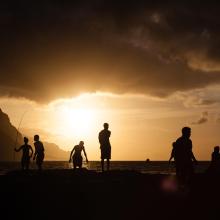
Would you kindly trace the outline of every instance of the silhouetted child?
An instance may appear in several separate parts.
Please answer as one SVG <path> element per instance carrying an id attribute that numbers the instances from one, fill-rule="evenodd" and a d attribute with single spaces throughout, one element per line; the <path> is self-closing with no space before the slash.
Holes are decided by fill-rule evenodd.
<path id="1" fill-rule="evenodd" d="M 104 161 L 106 158 L 107 162 L 107 169 L 108 171 L 110 167 L 111 151 L 111 146 L 110 141 L 109 139 L 111 135 L 111 131 L 108 130 L 109 126 L 109 124 L 108 123 L 104 123 L 104 129 L 100 132 L 98 137 L 100 145 L 101 153 L 101 163 L 102 171 L 104 171 Z"/>
<path id="2" fill-rule="evenodd" d="M 215 146 L 214 149 L 213 153 L 212 154 L 212 162 L 215 162 L 213 163 L 218 162 L 220 161 L 220 155 L 219 150 L 220 152 L 220 147 L 219 146 Z"/>
<path id="3" fill-rule="evenodd" d="M 37 159 L 36 160 L 36 163 L 38 167 L 38 170 L 42 170 L 42 165 L 44 158 L 44 148 L 43 144 L 39 139 L 39 135 L 35 135 L 34 137 L 34 141 L 35 151 L 33 160 Z"/>
<path id="4" fill-rule="evenodd" d="M 22 154 L 21 163 L 22 170 L 26 170 L 24 169 L 28 170 L 29 169 L 30 159 L 31 158 L 33 154 L 33 150 L 31 146 L 29 145 L 28 144 L 28 140 L 29 142 L 28 138 L 24 137 L 24 145 L 23 145 L 18 149 L 15 148 L 14 150 L 17 152 L 20 152 L 18 151 L 22 150 Z M 31 150 L 31 155 L 30 153 Z"/>
<path id="5" fill-rule="evenodd" d="M 220 153 L 220 148 L 219 146 L 216 146 L 215 145 L 214 150 L 211 156 L 211 163 L 208 171 L 214 174 L 215 174 L 219 173 L 220 175 L 220 155 L 219 151 Z"/>
<path id="6" fill-rule="evenodd" d="M 74 146 L 73 150 L 71 151 L 70 156 L 69 162 L 71 162 L 72 159 L 73 165 L 75 171 L 76 167 L 79 167 L 81 170 L 82 166 L 82 163 L 83 159 L 81 153 L 83 151 L 86 158 L 86 162 L 88 163 L 88 160 L 84 145 L 84 142 L 82 141 L 80 141 L 79 145 Z"/>

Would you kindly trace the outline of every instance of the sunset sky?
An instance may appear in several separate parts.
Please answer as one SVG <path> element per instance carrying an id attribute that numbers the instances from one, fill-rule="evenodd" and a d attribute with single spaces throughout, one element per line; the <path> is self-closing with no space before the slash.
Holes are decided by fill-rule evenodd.
<path id="1" fill-rule="evenodd" d="M 114 0 L 74 1 L 20 1 L 16 2 L 8 0 L 1 4 L 0 11 L 0 25 L 1 29 L 0 42 L 0 108 L 9 115 L 12 123 L 17 127 L 24 112 L 26 112 L 20 128 L 24 135 L 33 135 L 37 133 L 41 136 L 42 140 L 57 143 L 62 149 L 69 150 L 81 140 L 85 140 L 85 146 L 90 160 L 96 160 L 100 158 L 100 153 L 98 141 L 98 133 L 102 128 L 103 122 L 109 122 L 111 132 L 112 160 L 144 160 L 148 158 L 155 160 L 168 160 L 172 144 L 181 134 L 181 128 L 189 125 L 192 129 L 193 149 L 196 157 L 200 160 L 209 160 L 213 147 L 220 144 L 219 132 L 220 128 L 220 18 L 218 1 L 192 1 L 141 1 L 118 1 Z"/>

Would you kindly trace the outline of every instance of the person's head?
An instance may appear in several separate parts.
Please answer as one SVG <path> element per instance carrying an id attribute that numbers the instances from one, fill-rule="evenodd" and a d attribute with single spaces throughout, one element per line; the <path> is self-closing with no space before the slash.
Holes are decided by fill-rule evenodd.
<path id="1" fill-rule="evenodd" d="M 39 141 L 39 135 L 35 135 L 34 137 L 34 141 Z"/>
<path id="2" fill-rule="evenodd" d="M 108 123 L 104 123 L 104 125 L 103 123 L 104 129 L 108 129 L 109 128 L 109 124 Z"/>
<path id="3" fill-rule="evenodd" d="M 79 144 L 80 146 L 84 146 L 84 142 L 82 141 L 80 141 Z"/>
<path id="4" fill-rule="evenodd" d="M 219 146 L 215 146 L 214 148 L 214 152 L 215 152 L 219 153 L 220 149 L 220 147 Z"/>
<path id="5" fill-rule="evenodd" d="M 187 127 L 183 127 L 182 130 L 182 135 L 187 138 L 189 138 L 191 135 L 191 128 Z"/>
<path id="6" fill-rule="evenodd" d="M 24 143 L 27 144 L 29 140 L 28 139 L 27 137 L 24 137 Z"/>

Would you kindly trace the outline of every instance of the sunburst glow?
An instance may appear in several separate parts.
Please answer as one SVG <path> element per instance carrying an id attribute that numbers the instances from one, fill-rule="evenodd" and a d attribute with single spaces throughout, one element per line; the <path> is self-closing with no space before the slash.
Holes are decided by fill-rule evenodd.
<path id="1" fill-rule="evenodd" d="M 76 136 L 79 138 L 83 138 L 88 135 L 91 131 L 93 127 L 94 123 L 95 115 L 95 111 L 91 109 L 77 108 L 73 108 L 65 106 L 62 106 L 59 112 L 59 115 L 61 123 L 62 129 L 61 129 L 63 134 L 65 134 L 67 136 Z"/>

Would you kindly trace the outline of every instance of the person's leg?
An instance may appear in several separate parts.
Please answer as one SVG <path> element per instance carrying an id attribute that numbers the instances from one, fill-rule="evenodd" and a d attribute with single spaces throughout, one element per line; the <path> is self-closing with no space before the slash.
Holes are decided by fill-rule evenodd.
<path id="1" fill-rule="evenodd" d="M 104 159 L 101 159 L 101 163 L 102 173 L 104 170 Z"/>
<path id="2" fill-rule="evenodd" d="M 76 163 L 73 162 L 73 170 L 77 169 L 76 168 Z"/>
<path id="3" fill-rule="evenodd" d="M 187 173 L 186 180 L 186 184 L 189 185 L 190 184 L 193 177 L 194 172 L 194 168 L 192 163 L 188 165 Z"/>
<path id="4" fill-rule="evenodd" d="M 41 158 L 38 157 L 36 161 L 37 162 L 38 170 L 41 171 L 42 169 L 42 162 Z"/>
<path id="5" fill-rule="evenodd" d="M 177 165 L 176 166 L 176 173 L 177 181 L 179 186 L 183 186 L 182 185 L 184 181 L 184 173 L 182 168 L 180 164 L 179 164 Z"/>
<path id="6" fill-rule="evenodd" d="M 84 158 L 80 157 L 78 162 L 79 166 L 79 169 L 82 169 L 82 165 L 83 159 Z"/>
<path id="7" fill-rule="evenodd" d="M 111 160 L 107 159 L 107 168 L 108 172 L 110 168 L 110 161 Z"/>
<path id="8" fill-rule="evenodd" d="M 21 163 L 21 169 L 24 170 L 24 160 L 22 158 Z"/>
<path id="9" fill-rule="evenodd" d="M 184 167 L 182 167 L 181 172 L 181 183 L 184 187 L 186 185 L 188 177 L 188 172 L 187 167 L 182 168 Z"/>
<path id="10" fill-rule="evenodd" d="M 29 162 L 27 162 L 26 167 L 27 170 L 29 170 Z"/>
<path id="11" fill-rule="evenodd" d="M 42 163 L 39 163 L 39 171 L 43 170 L 42 169 Z"/>
<path id="12" fill-rule="evenodd" d="M 28 168 L 27 162 L 26 160 L 24 163 L 24 170 L 28 170 L 28 169 L 27 166 Z"/>
<path id="13" fill-rule="evenodd" d="M 23 157 L 22 156 L 21 163 L 21 169 L 24 170 L 25 166 L 25 162 Z"/>
<path id="14" fill-rule="evenodd" d="M 27 170 L 29 170 L 30 160 L 30 158 L 28 157 L 25 163 L 26 169 Z"/>

